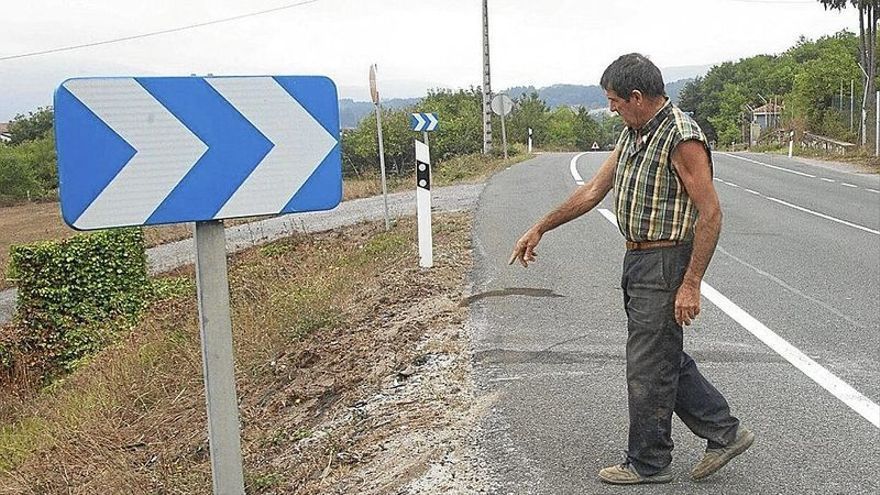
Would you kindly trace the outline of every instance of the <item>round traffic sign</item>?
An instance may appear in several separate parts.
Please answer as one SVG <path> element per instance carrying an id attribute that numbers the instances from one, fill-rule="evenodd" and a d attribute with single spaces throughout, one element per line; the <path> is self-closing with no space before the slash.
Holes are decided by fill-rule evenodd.
<path id="1" fill-rule="evenodd" d="M 371 98 L 374 104 L 379 104 L 379 98 L 376 81 L 376 65 L 374 64 L 370 66 L 369 78 Z"/>
<path id="2" fill-rule="evenodd" d="M 491 107 L 493 111 L 496 115 L 502 116 L 506 116 L 512 111 L 514 103 L 512 99 L 505 94 L 498 94 L 492 99 L 491 103 Z"/>

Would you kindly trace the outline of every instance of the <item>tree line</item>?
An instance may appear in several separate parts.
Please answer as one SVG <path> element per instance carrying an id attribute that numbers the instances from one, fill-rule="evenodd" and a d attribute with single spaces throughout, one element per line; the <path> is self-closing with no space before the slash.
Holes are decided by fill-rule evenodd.
<path id="1" fill-rule="evenodd" d="M 415 165 L 413 141 L 419 134 L 410 130 L 410 114 L 414 112 L 437 112 L 440 122 L 437 130 L 430 133 L 429 138 L 433 161 L 443 161 L 454 156 L 481 153 L 483 146 L 482 93 L 479 87 L 456 90 L 432 90 L 416 105 L 399 109 L 382 109 L 383 142 L 387 167 L 392 173 L 409 173 Z M 516 98 L 514 107 L 505 121 L 508 142 L 522 148 L 528 141 L 528 129 L 532 128 L 532 140 L 535 147 L 546 150 L 565 151 L 590 150 L 594 142 L 603 146 L 616 141 L 614 133 L 623 129 L 618 117 L 593 117 L 585 107 L 559 107 L 552 110 L 534 91 Z M 375 169 L 378 158 L 378 148 L 376 116 L 375 111 L 362 118 L 356 128 L 343 131 L 343 154 L 346 173 L 358 174 Z M 493 116 L 493 152 L 502 153 L 502 128 L 499 116 Z"/>
<path id="2" fill-rule="evenodd" d="M 50 199 L 54 197 L 58 184 L 53 126 L 53 116 L 51 108 L 41 108 L 26 115 L 18 115 L 9 124 L 8 131 L 12 140 L 7 144 L 0 144 L 0 205 L 11 203 L 25 199 L 34 200 Z"/>
<path id="3" fill-rule="evenodd" d="M 410 113 L 415 112 L 434 112 L 440 116 L 439 130 L 430 133 L 432 161 L 440 162 L 456 156 L 482 153 L 482 96 L 480 88 L 456 90 L 432 90 L 416 105 L 401 109 L 383 109 L 383 143 L 389 172 L 400 174 L 413 172 L 415 165 L 413 140 L 421 135 L 410 130 Z M 57 193 L 58 183 L 53 126 L 52 108 L 42 108 L 25 115 L 18 115 L 9 125 L 12 142 L 0 145 L 0 205 L 28 199 L 33 200 L 53 199 Z M 560 107 L 552 110 L 533 92 L 516 99 L 516 105 L 505 121 L 507 136 L 513 152 L 524 149 L 530 127 L 534 146 L 546 150 L 569 151 L 590 149 L 594 142 L 606 147 L 615 140 L 623 125 L 618 117 L 595 118 L 584 108 Z M 378 170 L 378 147 L 375 112 L 363 118 L 355 129 L 342 130 L 343 169 L 346 176 L 373 174 Z M 495 116 L 493 122 L 494 152 L 499 155 L 503 149 L 500 118 Z"/>
<path id="4" fill-rule="evenodd" d="M 747 127 L 752 118 L 751 110 L 775 101 L 783 107 L 779 125 L 786 130 L 807 131 L 856 144 L 860 131 L 862 100 L 864 93 L 862 72 L 859 66 L 860 39 L 852 33 L 843 31 L 811 41 L 803 37 L 791 48 L 779 55 L 760 55 L 714 66 L 705 76 L 696 79 L 683 88 L 678 105 L 684 110 L 692 112 L 708 137 L 722 145 L 748 140 Z M 867 128 L 868 136 L 873 136 L 873 125 Z M 866 107 L 869 117 L 873 116 L 871 109 Z M 868 88 L 869 97 L 875 88 Z M 851 117 L 850 95 L 853 99 Z"/>

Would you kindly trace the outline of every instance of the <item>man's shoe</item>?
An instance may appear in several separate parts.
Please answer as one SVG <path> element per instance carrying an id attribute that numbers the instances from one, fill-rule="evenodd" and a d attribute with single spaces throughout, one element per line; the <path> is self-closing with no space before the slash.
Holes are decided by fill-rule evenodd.
<path id="1" fill-rule="evenodd" d="M 674 476 L 669 465 L 657 473 L 650 476 L 644 476 L 638 473 L 630 463 L 621 463 L 621 464 L 610 466 L 599 471 L 599 478 L 605 483 L 621 485 L 657 483 L 666 483 L 672 481 Z"/>
<path id="2" fill-rule="evenodd" d="M 755 437 L 754 433 L 745 428 L 740 427 L 733 442 L 729 445 L 725 447 L 717 449 L 708 449 L 703 457 L 694 467 L 691 474 L 693 480 L 701 480 L 716 472 L 724 466 L 731 460 L 748 449 L 754 441 Z"/>

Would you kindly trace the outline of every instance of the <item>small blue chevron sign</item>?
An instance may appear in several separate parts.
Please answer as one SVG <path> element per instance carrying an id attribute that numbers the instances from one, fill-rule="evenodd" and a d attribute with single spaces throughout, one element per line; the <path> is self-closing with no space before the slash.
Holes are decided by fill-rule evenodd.
<path id="1" fill-rule="evenodd" d="M 337 87 L 329 78 L 316 76 L 227 77 L 84 78 L 67 80 L 56 90 L 54 100 L 56 140 L 62 216 L 67 224 L 79 230 L 211 220 L 240 217 L 333 209 L 341 200 L 342 184 Z"/>
<path id="2" fill-rule="evenodd" d="M 411 130 L 422 132 L 429 132 L 437 129 L 439 121 L 436 113 L 412 113 L 410 122 L 411 124 Z"/>

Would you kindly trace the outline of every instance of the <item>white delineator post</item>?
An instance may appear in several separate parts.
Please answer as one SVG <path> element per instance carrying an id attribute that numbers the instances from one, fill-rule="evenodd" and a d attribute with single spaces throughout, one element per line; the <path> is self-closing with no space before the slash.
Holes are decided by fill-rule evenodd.
<path id="1" fill-rule="evenodd" d="M 429 146 L 415 139 L 415 151 L 417 166 L 416 172 L 417 180 L 417 204 L 418 236 L 420 267 L 429 268 L 433 266 L 433 254 L 431 220 L 431 195 L 430 191 L 431 185 L 430 154 Z"/>
<path id="2" fill-rule="evenodd" d="M 528 153 L 532 153 L 532 128 L 529 127 L 528 130 Z"/>
<path id="3" fill-rule="evenodd" d="M 793 141 L 794 131 L 790 131 L 790 138 L 788 156 L 790 158 L 794 157 L 793 156 Z"/>

